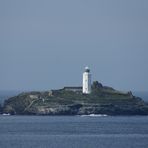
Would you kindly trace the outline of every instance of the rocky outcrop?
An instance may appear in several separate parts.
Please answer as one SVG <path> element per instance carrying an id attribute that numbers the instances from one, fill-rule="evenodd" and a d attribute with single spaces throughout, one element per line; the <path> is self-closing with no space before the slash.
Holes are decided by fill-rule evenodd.
<path id="1" fill-rule="evenodd" d="M 0 114 L 1 114 L 3 109 L 0 103 Z"/>
<path id="2" fill-rule="evenodd" d="M 100 83 L 96 81 L 96 82 L 93 83 L 92 88 L 92 93 L 88 95 L 84 94 L 83 94 L 79 91 L 71 91 L 63 89 L 50 91 L 40 92 L 33 92 L 21 93 L 20 95 L 10 98 L 4 102 L 3 113 L 7 113 L 19 115 L 74 115 L 80 115 L 97 114 L 118 115 L 148 115 L 148 104 L 144 102 L 141 98 L 136 97 L 132 95 L 132 92 L 124 92 L 118 91 L 110 87 L 104 86 Z"/>

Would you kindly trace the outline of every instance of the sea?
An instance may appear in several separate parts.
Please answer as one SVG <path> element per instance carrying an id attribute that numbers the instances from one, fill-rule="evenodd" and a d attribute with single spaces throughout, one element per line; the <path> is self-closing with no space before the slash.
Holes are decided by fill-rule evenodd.
<path id="1" fill-rule="evenodd" d="M 148 148 L 148 116 L 106 116 L 102 115 L 94 116 L 96 115 L 86 116 L 18 116 L 0 115 L 0 148 Z M 12 96 L 7 94 L 5 98 Z M 145 95 L 145 102 L 147 97 Z M 4 94 L 0 96 L 4 96 Z"/>

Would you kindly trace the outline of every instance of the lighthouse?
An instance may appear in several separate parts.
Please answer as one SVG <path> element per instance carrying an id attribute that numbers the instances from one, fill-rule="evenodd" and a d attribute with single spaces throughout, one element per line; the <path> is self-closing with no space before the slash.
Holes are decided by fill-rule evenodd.
<path id="1" fill-rule="evenodd" d="M 90 69 L 87 67 L 85 67 L 85 70 L 83 74 L 83 93 L 86 94 L 90 94 L 91 92 L 91 76 Z"/>

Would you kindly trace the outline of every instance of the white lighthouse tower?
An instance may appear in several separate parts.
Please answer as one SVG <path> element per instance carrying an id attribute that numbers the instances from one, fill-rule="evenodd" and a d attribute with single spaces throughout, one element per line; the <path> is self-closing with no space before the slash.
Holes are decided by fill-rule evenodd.
<path id="1" fill-rule="evenodd" d="M 90 69 L 87 67 L 85 67 L 85 70 L 83 74 L 83 93 L 86 94 L 90 94 L 91 92 L 91 78 Z"/>

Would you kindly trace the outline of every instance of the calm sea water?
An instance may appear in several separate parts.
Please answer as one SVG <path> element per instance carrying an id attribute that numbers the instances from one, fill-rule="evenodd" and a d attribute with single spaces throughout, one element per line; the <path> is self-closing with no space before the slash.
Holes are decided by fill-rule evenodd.
<path id="1" fill-rule="evenodd" d="M 148 116 L 143 116 L 121 117 L 113 117 L 109 116 L 105 117 L 91 117 L 69 116 L 0 116 L 0 148 L 148 148 Z"/>
<path id="2" fill-rule="evenodd" d="M 11 97 L 19 94 L 20 93 L 22 92 L 20 91 L 1 91 L 0 89 L 0 104 L 3 104 L 4 100 L 5 100 Z"/>
<path id="3" fill-rule="evenodd" d="M 148 116 L 119 117 L 120 116 L 114 117 L 110 116 L 104 117 L 91 117 L 69 116 L 4 116 L 0 115 L 0 148 L 126 148 L 148 148 Z M 0 92 L 0 101 L 2 102 L 6 99 L 10 97 L 18 94 L 18 92 Z M 148 93 L 143 93 L 137 92 L 133 94 L 141 97 L 148 102 Z"/>

